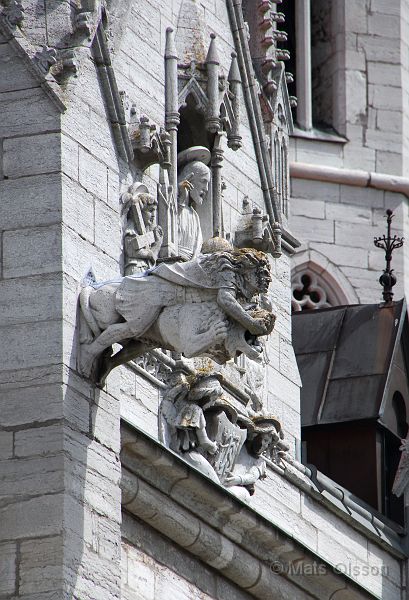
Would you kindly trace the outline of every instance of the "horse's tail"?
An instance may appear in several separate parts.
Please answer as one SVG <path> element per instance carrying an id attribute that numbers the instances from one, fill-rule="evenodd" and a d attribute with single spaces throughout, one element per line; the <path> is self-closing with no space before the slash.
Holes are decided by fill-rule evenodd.
<path id="1" fill-rule="evenodd" d="M 95 337 L 99 336 L 102 331 L 97 322 L 94 316 L 90 306 L 90 296 L 94 289 L 92 286 L 87 285 L 82 288 L 79 297 L 80 305 L 83 316 L 88 327 L 91 331 Z M 91 341 L 90 336 L 85 333 L 86 340 L 80 340 L 85 342 L 87 341 Z"/>

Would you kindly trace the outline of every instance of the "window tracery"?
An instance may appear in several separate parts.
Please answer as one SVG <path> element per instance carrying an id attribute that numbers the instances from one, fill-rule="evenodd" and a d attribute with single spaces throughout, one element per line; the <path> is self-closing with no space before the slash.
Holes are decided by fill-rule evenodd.
<path id="1" fill-rule="evenodd" d="M 327 308 L 338 304 L 324 284 L 315 273 L 306 270 L 296 274 L 293 280 L 292 287 L 292 308 L 293 312 L 298 312 L 303 310 L 323 308 Z"/>

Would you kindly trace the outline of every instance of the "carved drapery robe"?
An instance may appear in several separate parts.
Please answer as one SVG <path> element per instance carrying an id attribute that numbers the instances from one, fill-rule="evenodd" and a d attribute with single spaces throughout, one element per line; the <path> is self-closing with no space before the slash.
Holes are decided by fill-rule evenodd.
<path id="1" fill-rule="evenodd" d="M 179 254 L 184 260 L 190 260 L 196 257 L 200 252 L 203 242 L 200 220 L 198 214 L 191 206 L 183 206 L 179 209 L 178 220 Z"/>
<path id="2" fill-rule="evenodd" d="M 226 273 L 223 281 L 215 272 L 212 277 L 201 268 L 200 259 L 182 263 L 169 264 L 163 263 L 149 271 L 145 275 L 124 277 L 121 282 L 116 292 L 116 310 L 129 322 L 134 324 L 141 336 L 156 320 L 163 307 L 186 303 L 186 301 L 195 302 L 194 290 L 190 291 L 189 288 L 199 288 L 202 292 L 196 301 L 211 301 L 216 299 L 218 290 L 223 287 L 234 289 L 234 273 Z M 207 298 L 204 295 L 204 290 L 208 290 Z"/>

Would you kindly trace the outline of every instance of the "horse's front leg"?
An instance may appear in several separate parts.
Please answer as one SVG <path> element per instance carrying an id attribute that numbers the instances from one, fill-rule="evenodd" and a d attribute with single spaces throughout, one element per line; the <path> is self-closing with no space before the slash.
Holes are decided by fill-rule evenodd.
<path id="1" fill-rule="evenodd" d="M 209 318 L 205 331 L 201 333 L 197 333 L 190 337 L 189 331 L 186 331 L 183 345 L 185 349 L 183 353 L 188 359 L 199 355 L 205 353 L 208 349 L 224 342 L 227 336 L 229 329 L 229 323 L 227 319 L 214 316 Z"/>
<path id="2" fill-rule="evenodd" d="M 118 323 L 111 325 L 104 331 L 90 344 L 84 343 L 81 345 L 79 366 L 82 374 L 90 378 L 95 360 L 108 348 L 115 343 L 120 343 L 124 340 L 132 337 L 132 330 L 130 330 L 129 324 L 125 322 L 126 323 Z"/>
<path id="3" fill-rule="evenodd" d="M 112 356 L 111 352 L 104 354 L 101 358 L 101 362 L 98 371 L 97 381 L 100 387 L 104 386 L 106 378 L 112 370 L 116 367 L 126 363 L 140 356 L 156 346 L 134 340 L 130 340 L 128 343 L 124 344 L 123 348 Z"/>

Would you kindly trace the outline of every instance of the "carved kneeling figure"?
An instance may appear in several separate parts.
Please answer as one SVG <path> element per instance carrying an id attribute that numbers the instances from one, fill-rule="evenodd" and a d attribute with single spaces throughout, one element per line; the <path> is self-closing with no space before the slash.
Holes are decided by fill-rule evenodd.
<path id="1" fill-rule="evenodd" d="M 224 481 L 224 485 L 244 501 L 249 502 L 250 498 L 254 493 L 255 484 L 258 480 L 266 477 L 266 462 L 262 454 L 267 454 L 280 441 L 281 428 L 281 424 L 275 417 L 268 415 L 260 415 L 248 420 L 244 422 L 248 432 L 246 442 L 242 447 L 235 463 L 233 470 Z"/>
<path id="2" fill-rule="evenodd" d="M 259 293 L 266 293 L 271 279 L 268 260 L 264 254 L 251 249 L 221 251 L 200 256 L 186 263 L 162 264 L 140 276 L 125 277 L 116 281 L 83 287 L 80 296 L 80 305 L 85 322 L 82 326 L 81 341 L 80 370 L 85 376 L 104 377 L 113 368 L 136 357 L 150 349 L 159 347 L 180 352 L 189 358 L 203 355 L 211 357 L 220 364 L 242 352 L 252 359 L 256 359 L 262 351 L 256 336 L 270 334 L 274 326 L 275 318 L 271 310 L 260 309 L 256 303 L 249 303 Z M 118 343 L 124 347 L 112 357 L 111 345 Z M 99 374 L 96 363 L 103 354 L 103 365 L 99 365 Z"/>

